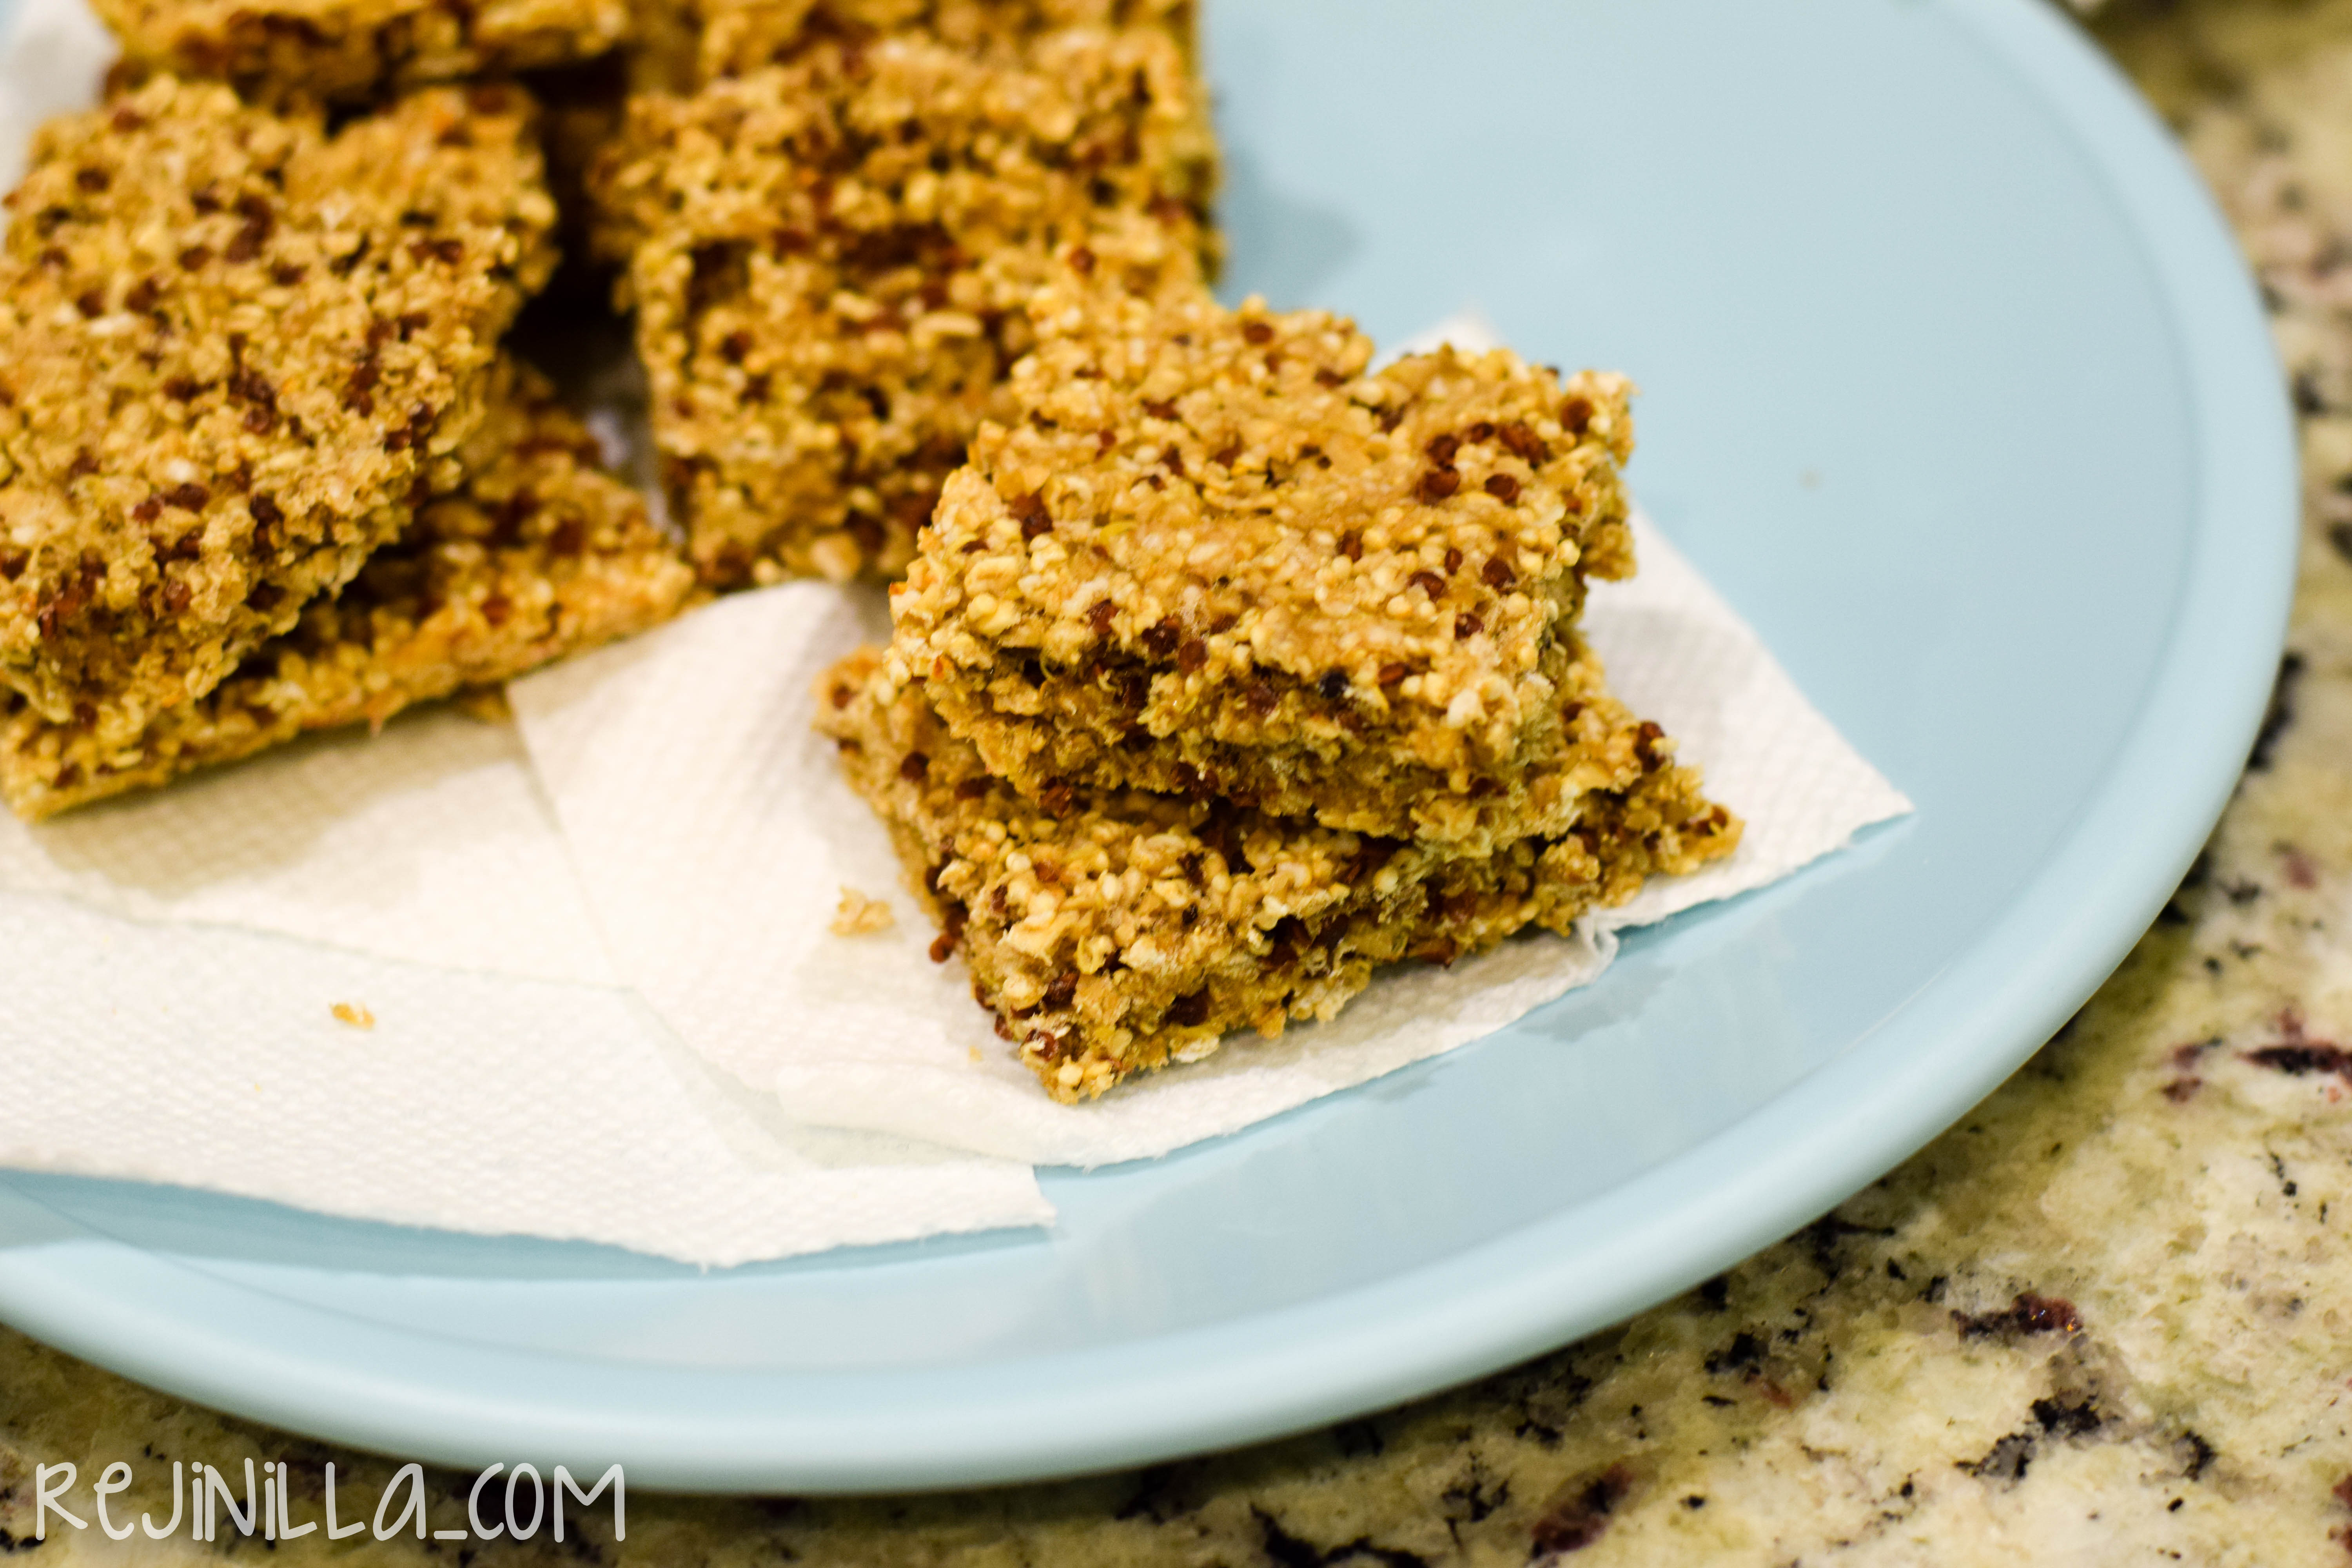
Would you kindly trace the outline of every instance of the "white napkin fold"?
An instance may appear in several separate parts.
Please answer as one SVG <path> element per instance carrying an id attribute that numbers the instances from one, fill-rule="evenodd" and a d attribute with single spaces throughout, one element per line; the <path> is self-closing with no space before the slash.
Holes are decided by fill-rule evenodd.
<path id="1" fill-rule="evenodd" d="M 671 1046 L 625 991 L 505 980 L 398 964 L 244 931 L 131 923 L 50 898 L 0 894 L 0 946 L 12 969 L 5 1027 L 10 1093 L 0 1098 L 0 1165 L 202 1186 L 341 1215 L 467 1232 L 590 1240 L 706 1265 L 725 1265 L 857 1243 L 1051 1220 L 1028 1169 L 913 1147 L 775 1132 L 691 1056 Z"/>
<path id="2" fill-rule="evenodd" d="M 164 790 L 136 793 L 31 827 L 0 812 L 0 890 L 60 894 L 128 919 L 265 931 L 383 958 L 534 979 L 610 984 L 613 974 L 562 838 L 549 816 L 513 727 L 437 708 L 401 716 L 373 738 L 362 728 L 312 737 L 236 766 L 195 773 Z"/>
<path id="3" fill-rule="evenodd" d="M 1052 1213 L 1027 1166 L 874 1135 L 816 1132 L 782 1122 L 768 1094 L 751 1095 L 682 1048 L 639 998 L 612 984 L 602 942 L 512 727 L 440 710 L 403 716 L 378 736 L 347 731 L 31 828 L 0 816 L 0 949 L 9 978 L 3 1039 L 11 1092 L 0 1100 L 0 1166 L 156 1181 L 273 1200 L 331 1214 L 459 1231 L 596 1241 L 709 1266 L 958 1231 L 1051 1223 Z"/>
<path id="4" fill-rule="evenodd" d="M 1332 1024 L 1295 1026 L 1275 1043 L 1237 1035 L 1213 1058 L 1139 1079 L 1084 1107 L 1052 1102 L 996 1038 L 959 961 L 935 965 L 926 952 L 933 932 L 908 891 L 883 826 L 841 780 L 832 744 L 812 731 L 813 687 L 831 662 L 887 629 L 881 595 L 800 583 L 729 600 L 648 637 L 532 676 L 510 689 L 515 711 L 622 973 L 691 1047 L 748 1082 L 773 1086 L 788 1117 L 806 1124 L 887 1131 L 1033 1163 L 1097 1165 L 1157 1154 L 1225 1132 L 1477 1038 L 1601 973 L 1615 952 L 1615 931 L 1774 881 L 1910 805 L 1835 734 L 1739 619 L 1646 520 L 1636 518 L 1638 578 L 1594 587 L 1585 623 L 1621 696 L 1678 739 L 1681 757 L 1706 768 L 1710 791 L 1750 821 L 1741 850 L 1695 877 L 1657 881 L 1626 907 L 1593 917 L 1575 940 L 1538 934 L 1448 969 L 1412 965 L 1381 977 Z M 891 900 L 899 920 L 888 931 L 845 938 L 827 930 L 843 885 Z"/>

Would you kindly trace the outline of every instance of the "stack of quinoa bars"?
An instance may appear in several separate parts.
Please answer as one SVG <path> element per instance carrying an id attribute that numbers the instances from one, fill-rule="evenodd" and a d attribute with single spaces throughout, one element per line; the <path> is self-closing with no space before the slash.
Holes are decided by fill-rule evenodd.
<path id="1" fill-rule="evenodd" d="M 1216 163 L 1189 0 L 96 0 L 125 47 L 107 104 L 43 128 L 0 248 L 0 796 L 33 818 L 421 701 L 473 691 L 669 617 L 702 595 L 804 576 L 891 583 L 894 639 L 833 669 L 817 705 L 854 786 L 877 808 L 981 1004 L 1055 1098 L 1076 1101 L 1251 1028 L 1332 1016 L 1386 963 L 1457 960 L 1533 925 L 1553 930 L 1733 850 L 1741 831 L 1659 730 L 1617 703 L 1578 626 L 1588 582 L 1633 570 L 1621 470 L 1633 444 L 1624 382 L 1443 349 L 1372 371 L 1370 344 L 1344 319 L 1214 301 Z M 600 462 L 597 443 L 506 339 L 564 249 L 604 268 L 632 328 L 667 528 Z M 551 113 L 510 73 L 555 67 Z"/>
<path id="2" fill-rule="evenodd" d="M 1028 306 L 1037 346 L 1011 373 L 1008 419 L 982 426 L 892 596 L 894 639 L 840 664 L 820 687 L 818 725 L 837 741 L 851 782 L 881 815 L 941 931 L 934 957 L 963 952 L 977 999 L 1056 1099 L 1091 1098 L 1137 1072 L 1207 1055 L 1227 1031 L 1331 1017 L 1385 963 L 1412 958 L 1450 963 L 1533 924 L 1561 932 L 1593 907 L 1623 902 L 1653 874 L 1686 872 L 1735 848 L 1741 824 L 1703 795 L 1666 736 L 1614 700 L 1577 626 L 1588 579 L 1625 577 L 1633 568 L 1621 469 L 1632 448 L 1626 384 L 1612 375 L 1559 377 L 1502 351 L 1467 357 L 1446 348 L 1370 371 L 1370 343 L 1342 319 L 1223 308 L 1196 287 L 1137 292 L 1067 267 Z"/>
<path id="3" fill-rule="evenodd" d="M 310 729 L 386 719 L 408 704 L 501 681 L 555 657 L 666 619 L 693 591 L 692 574 L 632 490 L 604 472 L 593 439 L 501 341 L 556 262 L 534 102 L 511 82 L 407 86 L 416 51 L 355 41 L 366 6 L 312 6 L 315 26 L 275 28 L 266 13 L 160 4 L 107 10 L 126 31 L 124 82 L 99 110 L 50 121 L 37 135 L 0 251 L 0 796 L 30 819 L 254 752 Z M 609 21 L 600 11 L 546 5 L 540 53 L 602 47 Z M 331 128 L 311 88 L 370 96 Z M 228 80 L 194 80 L 165 68 L 208 68 Z M 476 62 L 454 45 L 445 65 Z"/>

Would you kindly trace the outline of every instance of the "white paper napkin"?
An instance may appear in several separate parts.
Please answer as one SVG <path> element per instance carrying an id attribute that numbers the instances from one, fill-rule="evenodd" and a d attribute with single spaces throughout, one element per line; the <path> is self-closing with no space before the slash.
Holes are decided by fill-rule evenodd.
<path id="1" fill-rule="evenodd" d="M 56 114 L 78 110 L 97 100 L 106 73 L 119 52 L 113 39 L 84 0 L 15 0 L 0 46 L 0 190 L 14 189 L 23 175 L 30 136 L 41 121 Z M 7 215 L 0 210 L 0 226 Z"/>
<path id="2" fill-rule="evenodd" d="M 0 1166 L 142 1179 L 268 1199 L 331 1214 L 467 1232 L 590 1240 L 711 1266 L 942 1233 L 1051 1222 L 1029 1167 L 884 1137 L 801 1129 L 684 1048 L 637 996 L 614 985 L 585 900 L 511 727 L 443 710 L 410 714 L 376 737 L 347 731 L 34 828 L 0 818 L 0 947 L 10 980 L 0 1036 L 11 1091 L 0 1100 Z"/>
<path id="3" fill-rule="evenodd" d="M 802 583 L 729 600 L 645 638 L 531 677 L 511 689 L 516 713 L 623 974 L 693 1047 L 750 1083 L 773 1085 L 787 1116 L 807 1124 L 884 1131 L 1034 1163 L 1094 1165 L 1153 1155 L 1248 1124 L 1477 1038 L 1599 974 L 1615 952 L 1615 931 L 1769 883 L 1910 806 L 1806 701 L 1753 635 L 1647 521 L 1636 519 L 1638 578 L 1595 587 L 1586 623 L 1621 696 L 1678 739 L 1682 756 L 1707 769 L 1710 791 L 1750 821 L 1741 850 L 1699 876 L 1654 883 L 1628 906 L 1591 920 L 1580 939 L 1535 936 L 1449 968 L 1404 967 L 1380 979 L 1331 1025 L 1295 1026 L 1276 1043 L 1236 1035 L 1215 1058 L 1137 1080 L 1084 1107 L 1054 1103 L 997 1039 L 959 961 L 935 965 L 926 952 L 933 932 L 908 891 L 882 826 L 841 780 L 832 744 L 811 730 L 814 685 L 830 663 L 887 626 L 881 595 Z M 827 930 L 843 885 L 891 900 L 899 920 L 886 932 L 843 938 Z"/>
<path id="4" fill-rule="evenodd" d="M 336 1215 L 468 1232 L 589 1240 L 712 1266 L 853 1244 L 1051 1220 L 1027 1169 L 898 1144 L 774 1132 L 691 1056 L 669 1045 L 627 993 L 418 969 L 247 932 L 133 924 L 48 898 L 0 894 L 0 946 L 13 971 L 5 1027 L 9 1093 L 0 1097 L 0 1165 L 203 1186 Z M 34 958 L 33 975 L 19 984 L 19 958 Z"/>
<path id="5" fill-rule="evenodd" d="M 711 1266 L 942 1233 L 1051 1223 L 1029 1167 L 874 1135 L 810 1131 L 687 1051 L 638 997 L 615 984 L 572 864 L 511 726 L 440 709 L 404 716 L 379 735 L 343 731 L 33 828 L 0 816 L 0 945 L 10 984 L 0 1035 L 11 1089 L 0 1104 L 0 1166 L 152 1180 L 272 1200 L 336 1215 L 467 1232 L 590 1240 Z"/>
<path id="6" fill-rule="evenodd" d="M 0 890 L 60 894 L 132 920 L 240 927 L 291 936 L 379 957 L 528 978 L 609 984 L 613 975 L 578 882 L 512 726 L 443 709 L 404 714 L 372 738 L 363 728 L 314 737 L 239 765 L 194 774 L 163 791 L 140 792 L 31 827 L 0 812 Z"/>

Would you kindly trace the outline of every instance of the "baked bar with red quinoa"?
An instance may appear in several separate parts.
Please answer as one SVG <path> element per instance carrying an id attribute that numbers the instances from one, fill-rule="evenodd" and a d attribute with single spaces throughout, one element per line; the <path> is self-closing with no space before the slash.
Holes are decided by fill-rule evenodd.
<path id="1" fill-rule="evenodd" d="M 327 134 L 315 112 L 279 115 L 243 105 L 226 87 L 161 77 L 95 110 L 51 121 L 38 133 L 0 254 L 0 679 L 49 721 L 81 723 L 107 748 L 130 744 L 156 715 L 205 695 L 265 639 L 289 631 L 310 600 L 347 582 L 370 552 L 403 532 L 419 499 L 457 486 L 454 453 L 483 420 L 485 385 L 501 333 L 552 267 L 551 220 L 528 98 L 514 88 L 425 89 Z"/>
<path id="2" fill-rule="evenodd" d="M 1197 20 L 1192 0 L 638 0 L 631 45 L 623 52 L 628 91 L 689 94 L 712 81 L 795 62 L 809 50 L 851 41 L 869 43 L 892 33 L 917 36 L 972 56 L 1017 62 L 1024 48 L 1041 34 L 1075 26 L 1104 27 L 1152 26 L 1167 33 L 1188 61 L 1197 66 Z M 599 261 L 624 265 L 635 238 L 625 220 L 590 205 L 589 250 Z M 622 104 L 616 95 L 602 140 L 617 137 Z M 551 165 L 563 163 L 551 144 Z M 1212 185 L 1215 177 L 1212 166 L 1202 178 Z M 1205 90 L 1195 82 L 1195 95 L 1205 102 Z"/>
<path id="3" fill-rule="evenodd" d="M 1033 344 L 1024 304 L 1064 251 L 1137 289 L 1194 277 L 1203 237 L 1213 142 L 1185 61 L 1164 30 L 1076 28 L 1030 38 L 1009 63 L 912 35 L 811 46 L 793 63 L 711 83 L 692 97 L 639 96 L 618 153 L 597 171 L 596 199 L 635 236 L 626 279 L 650 385 L 652 426 L 674 504 L 705 581 L 723 586 L 809 574 L 838 580 L 902 572 L 940 489 L 984 418 L 1006 415 L 1005 373 Z"/>
<path id="4" fill-rule="evenodd" d="M 20 698 L 0 695 L 0 794 L 18 815 L 31 820 L 131 789 L 157 785 L 199 767 L 233 761 L 310 731 L 364 722 L 380 725 L 404 708 L 471 688 L 492 687 L 550 661 L 646 628 L 675 615 L 693 590 L 693 573 L 649 518 L 638 494 L 604 472 L 592 435 L 555 400 L 543 377 L 519 366 L 501 379 L 513 384 L 465 449 L 470 475 L 462 490 L 425 504 L 403 539 L 376 552 L 340 595 L 314 599 L 293 629 L 257 648 L 229 679 L 196 701 L 159 715 L 129 744 L 107 746 L 88 728 L 45 720 Z"/>
<path id="5" fill-rule="evenodd" d="M 893 592 L 893 678 L 922 680 L 940 715 L 1002 776 L 1043 802 L 1089 785 L 1231 798 L 1276 816 L 1313 816 L 1326 826 L 1446 843 L 1471 854 L 1547 827 L 1534 762 L 1556 770 L 1564 714 L 1580 738 L 1571 627 L 1589 577 L 1622 578 L 1633 568 L 1621 468 L 1632 450 L 1627 383 L 1610 374 L 1559 377 L 1505 351 L 1465 356 L 1447 347 L 1369 373 L 1371 344 L 1346 321 L 1316 311 L 1276 315 L 1255 300 L 1231 312 L 1196 291 L 1145 300 L 1061 282 L 1032 307 L 1043 340 L 1012 376 L 1011 416 L 985 427 L 946 489 L 906 583 Z M 1622 759 L 1570 750 L 1569 766 L 1612 774 Z"/>
<path id="6" fill-rule="evenodd" d="M 918 33 L 968 53 L 1010 55 L 1029 37 L 1071 27 L 1151 26 L 1164 31 L 1191 60 L 1196 53 L 1196 19 L 1192 0 L 670 0 L 663 6 L 669 24 L 641 28 L 657 51 L 660 38 L 690 42 L 691 63 L 679 60 L 677 42 L 667 45 L 669 86 L 686 91 L 716 79 L 792 61 L 814 42 L 828 38 L 875 39 L 888 34 Z"/>
<path id="7" fill-rule="evenodd" d="M 866 648 L 831 670 L 818 690 L 818 727 L 836 739 L 850 782 L 887 823 L 909 880 L 943 928 L 932 956 L 964 953 L 976 997 L 1055 1100 L 1091 1098 L 1135 1073 L 1210 1054 L 1225 1033 L 1246 1026 L 1275 1037 L 1293 1019 L 1330 1019 L 1381 964 L 1413 958 L 1449 963 L 1532 925 L 1563 932 L 1588 909 L 1624 902 L 1653 875 L 1686 872 L 1735 848 L 1742 825 L 1701 795 L 1696 771 L 1673 763 L 1650 727 L 1618 715 L 1635 764 L 1603 788 L 1578 791 L 1556 830 L 1469 857 L 1232 806 L 1123 789 L 1078 789 L 1049 808 L 990 774 L 977 751 L 947 729 L 917 686 L 892 681 L 881 649 Z M 1578 748 L 1569 745 L 1536 765 L 1543 774 Z"/>
<path id="8" fill-rule="evenodd" d="M 563 64 L 606 53 L 622 41 L 630 28 L 628 0 L 93 0 L 94 8 L 124 45 L 124 66 L 133 72 L 160 71 L 228 81 L 247 97 L 266 101 L 358 100 L 394 88 Z"/>

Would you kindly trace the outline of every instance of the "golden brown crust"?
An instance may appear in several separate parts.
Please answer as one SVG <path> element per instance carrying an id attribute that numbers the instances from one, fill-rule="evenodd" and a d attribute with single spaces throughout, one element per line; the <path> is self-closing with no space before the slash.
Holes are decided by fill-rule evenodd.
<path id="1" fill-rule="evenodd" d="M 637 0 L 633 79 L 641 89 L 690 92 L 712 81 L 794 61 L 814 46 L 842 40 L 871 41 L 890 34 L 921 35 L 971 55 L 1010 58 L 1035 35 L 1073 27 L 1153 26 L 1166 34 L 1190 61 L 1197 60 L 1197 16 L 1193 0 Z"/>
<path id="2" fill-rule="evenodd" d="M 893 679 L 924 681 L 940 712 L 1001 774 L 1036 798 L 1074 783 L 1234 798 L 1280 816 L 1313 814 L 1330 827 L 1487 844 L 1535 832 L 1526 764 L 1556 746 L 1564 701 L 1597 700 L 1598 671 L 1578 672 L 1559 637 L 1580 611 L 1585 578 L 1626 576 L 1633 565 L 1620 469 L 1632 447 L 1625 381 L 1590 372 L 1561 381 L 1503 351 L 1470 358 L 1445 348 L 1366 374 L 1371 345 L 1346 321 L 1316 311 L 1276 316 L 1255 300 L 1229 312 L 1202 294 L 1169 291 L 1154 301 L 1066 282 L 1032 304 L 1043 339 L 1013 374 L 1011 418 L 985 428 L 947 488 L 904 586 L 894 594 Z M 1594 716 L 1581 729 L 1598 739 L 1619 728 Z"/>
<path id="3" fill-rule="evenodd" d="M 673 616 L 692 592 L 692 572 L 648 517 L 638 495 L 603 471 L 593 437 L 535 373 L 515 366 L 511 383 L 463 454 L 474 471 L 462 491 L 425 505 L 402 540 L 375 552 L 340 595 L 313 600 L 294 629 L 257 648 L 232 677 L 198 701 L 157 716 L 130 745 L 105 747 L 89 729 L 46 721 L 19 700 L 0 701 L 0 794 L 28 820 L 248 754 L 310 731 L 365 721 L 379 725 L 407 705 L 509 679 L 546 662 L 648 627 Z"/>
<path id="4" fill-rule="evenodd" d="M 979 58 L 1019 66 L 1024 51 L 1042 34 L 1074 27 L 1152 27 L 1166 35 L 1195 74 L 1194 98 L 1205 105 L 1207 89 L 1198 81 L 1198 23 L 1194 0 L 635 0 L 632 43 L 623 53 L 629 92 L 690 94 L 714 81 L 797 62 L 813 51 L 848 42 L 869 44 L 892 33 L 919 37 Z M 625 264 L 635 237 L 622 216 L 590 205 L 587 253 L 609 266 Z M 1214 144 L 1199 148 L 1202 207 L 1216 179 Z M 1201 237 L 1202 254 L 1213 270 L 1220 253 L 1217 236 L 1205 230 Z"/>
<path id="5" fill-rule="evenodd" d="M 1561 931 L 1593 905 L 1622 903 L 1653 874 L 1686 872 L 1735 848 L 1741 825 L 1699 795 L 1697 774 L 1648 744 L 1643 763 L 1616 787 L 1578 794 L 1553 831 L 1470 858 L 1233 807 L 1128 790 L 1077 790 L 1048 810 L 989 774 L 978 752 L 948 731 L 916 687 L 892 682 L 878 648 L 847 658 L 819 685 L 818 727 L 837 740 L 849 780 L 887 822 L 910 880 L 944 929 L 933 956 L 963 951 L 977 997 L 1055 1099 L 1091 1098 L 1132 1074 L 1209 1053 L 1225 1032 L 1246 1026 L 1277 1035 L 1289 1019 L 1328 1018 L 1368 983 L 1375 966 L 1410 957 L 1451 962 L 1533 924 Z"/>
<path id="6" fill-rule="evenodd" d="M 1163 31 L 1074 29 L 1027 40 L 1012 64 L 913 36 L 813 46 L 789 65 L 714 83 L 690 98 L 640 96 L 621 149 L 596 172 L 597 203 L 636 237 L 627 279 L 651 385 L 654 431 L 698 566 L 713 584 L 903 571 L 919 529 L 983 417 L 1003 409 L 1003 375 L 1032 343 L 1024 307 L 1059 248 L 1083 245 L 1145 286 L 1194 274 L 1212 143 L 1186 64 Z"/>
<path id="7" fill-rule="evenodd" d="M 0 258 L 0 677 L 50 721 L 85 722 L 109 745 L 128 742 L 155 713 L 208 691 L 256 645 L 291 627 L 306 602 L 350 579 L 366 555 L 406 526 L 415 497 L 455 485 L 454 452 L 483 418 L 483 387 L 500 333 L 553 263 L 545 237 L 551 219 L 525 96 L 511 89 L 425 89 L 326 137 L 314 115 L 279 116 L 243 107 L 226 88 L 162 78 L 94 112 L 52 121 L 39 134 Z"/>
<path id="8" fill-rule="evenodd" d="M 894 33 L 921 33 L 961 51 L 1013 59 L 1025 38 L 1072 27 L 1108 28 L 1147 26 L 1161 31 L 1191 58 L 1194 29 L 1192 0 L 702 0 L 694 9 L 698 20 L 698 83 L 746 73 L 772 65 L 790 63 L 816 40 L 833 37 L 870 40 Z"/>
<path id="9" fill-rule="evenodd" d="M 626 0 L 484 0 L 479 4 L 432 0 L 93 0 L 94 7 L 123 43 L 126 65 L 137 71 L 161 71 L 228 81 L 248 99 L 263 101 L 361 100 L 384 89 L 568 63 L 608 52 L 625 37 L 631 16 Z"/>

